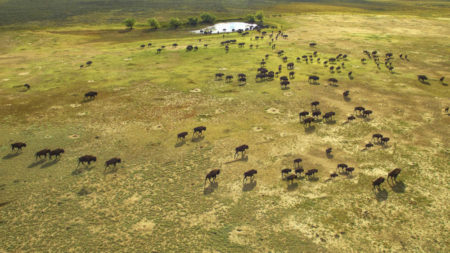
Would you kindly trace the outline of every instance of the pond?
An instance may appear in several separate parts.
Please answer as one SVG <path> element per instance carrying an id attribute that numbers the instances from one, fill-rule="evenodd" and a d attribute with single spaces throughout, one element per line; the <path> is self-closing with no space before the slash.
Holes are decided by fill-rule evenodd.
<path id="1" fill-rule="evenodd" d="M 206 33 L 210 32 L 215 33 L 225 33 L 234 32 L 241 29 L 242 31 L 251 30 L 258 25 L 242 22 L 224 22 L 222 23 L 218 23 L 212 26 L 208 26 L 200 30 L 191 31 L 194 33 Z"/>

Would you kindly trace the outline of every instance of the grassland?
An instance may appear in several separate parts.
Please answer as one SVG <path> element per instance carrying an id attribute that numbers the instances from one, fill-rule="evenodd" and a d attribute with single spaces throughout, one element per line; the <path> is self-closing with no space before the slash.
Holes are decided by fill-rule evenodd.
<path id="1" fill-rule="evenodd" d="M 436 79 L 442 76 L 450 77 L 449 17 L 435 12 L 425 17 L 362 12 L 356 15 L 333 9 L 328 12 L 300 14 L 292 7 L 280 17 L 271 17 L 266 21 L 283 27 L 290 38 L 276 41 L 277 49 L 283 49 L 291 62 L 297 57 L 317 50 L 322 60 L 343 52 L 348 55 L 345 72 L 332 74 L 320 64 L 295 63 L 296 76 L 288 90 L 281 90 L 278 82 L 256 82 L 253 77 L 263 56 L 268 53 L 267 68 L 274 69 L 283 62 L 268 45 L 268 40 L 256 41 L 234 34 L 225 36 L 247 43 L 242 50 L 232 45 L 228 54 L 220 45 L 222 35 L 205 37 L 191 34 L 186 30 L 150 32 L 140 29 L 125 33 L 113 25 L 54 27 L 29 30 L 9 30 L 0 32 L 0 71 L 0 252 L 52 251 L 63 252 L 123 251 L 160 252 L 449 252 L 449 118 L 442 109 L 450 104 L 450 90 Z M 318 123 L 306 130 L 298 121 L 298 112 L 310 109 L 310 101 L 319 100 L 321 111 L 336 111 L 336 124 Z M 292 160 L 302 157 L 305 169 L 315 168 L 319 170 L 318 180 L 300 180 L 290 187 L 280 178 L 280 170 L 292 166 Z M 373 63 L 361 64 L 362 50 L 396 53 L 393 75 L 382 66 L 379 71 Z M 382 191 L 373 192 L 371 181 L 397 167 L 403 168 L 397 186 L 384 185 Z M 176 134 L 199 125 L 208 126 L 204 139 L 194 142 L 189 138 L 184 145 L 176 145 Z M 46 148 L 63 148 L 67 151 L 59 161 L 35 161 L 34 152 Z M 245 86 L 213 80 L 216 72 L 229 74 L 246 73 L 249 80 Z M 375 131 L 392 138 L 388 147 L 362 151 Z M 371 119 L 346 123 L 347 116 L 359 105 L 374 110 Z M 330 181 L 329 176 L 342 161 L 357 168 L 351 177 L 342 176 Z M 218 178 L 218 187 L 204 186 L 204 174 L 215 168 L 223 169 Z M 249 145 L 248 159 L 234 161 L 234 147 L 245 143 Z M 103 162 L 116 155 L 125 160 L 117 169 L 104 171 Z M 77 157 L 86 154 L 97 155 L 97 164 L 77 167 Z M 257 169 L 256 183 L 243 185 L 242 174 L 249 169 Z M 9 144 L 16 141 L 24 141 L 29 145 L 18 155 L 11 153 Z M 99 96 L 91 102 L 83 102 L 83 94 L 90 90 L 98 90 Z M 308 85 L 307 78 L 311 73 L 321 77 L 321 85 Z M 419 73 L 431 78 L 429 86 L 416 81 Z M 339 87 L 331 87 L 324 81 L 330 77 L 338 78 Z M 187 44 L 200 45 L 198 52 L 185 52 Z M 324 149 L 331 146 L 335 152 L 332 159 L 325 157 Z M 343 101 L 341 93 L 350 89 L 351 101 Z M 408 54 L 409 62 L 397 58 L 399 53 Z M 79 69 L 79 65 L 93 60 L 92 66 Z M 160 55 L 155 52 L 162 44 L 167 47 Z M 319 43 L 315 50 L 307 46 L 311 41 Z M 28 92 L 19 86 L 25 83 L 32 85 Z M 152 42 L 153 47 L 142 49 L 138 46 Z M 354 80 L 347 78 L 347 71 L 353 71 Z M 258 49 L 249 49 L 248 44 L 259 44 Z M 278 10 L 288 10 L 279 4 Z"/>

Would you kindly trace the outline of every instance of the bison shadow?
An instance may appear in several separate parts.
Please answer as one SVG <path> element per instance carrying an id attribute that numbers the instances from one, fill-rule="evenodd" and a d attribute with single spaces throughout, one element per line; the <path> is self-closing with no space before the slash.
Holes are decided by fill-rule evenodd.
<path id="1" fill-rule="evenodd" d="M 406 188 L 406 185 L 402 182 L 404 181 L 397 181 L 399 182 L 394 182 L 394 184 L 392 185 L 390 185 L 392 190 L 397 193 L 404 193 Z"/>
<path id="2" fill-rule="evenodd" d="M 95 100 L 96 99 L 84 99 L 79 103 L 86 104 L 84 103 L 89 103 Z"/>
<path id="3" fill-rule="evenodd" d="M 305 129 L 305 133 L 309 134 L 313 133 L 316 129 L 316 127 L 314 126 L 310 126 L 306 128 Z"/>
<path id="4" fill-rule="evenodd" d="M 95 166 L 89 167 L 87 166 L 83 168 L 79 167 L 81 168 L 77 168 L 73 171 L 72 172 L 71 174 L 74 176 L 79 175 L 82 173 L 84 172 L 82 171 L 89 171 L 93 169 L 94 167 Z"/>
<path id="5" fill-rule="evenodd" d="M 336 124 L 336 120 L 331 120 L 323 122 L 328 125 L 332 125 Z"/>
<path id="6" fill-rule="evenodd" d="M 218 187 L 218 183 L 216 182 L 212 182 L 207 186 L 209 187 L 205 187 L 203 193 L 205 194 L 203 195 L 208 195 L 214 192 Z"/>
<path id="7" fill-rule="evenodd" d="M 245 192 L 251 191 L 256 187 L 257 183 L 255 180 L 251 180 L 250 183 L 246 183 L 244 182 L 243 186 L 242 191 Z"/>
<path id="8" fill-rule="evenodd" d="M 427 81 L 419 81 L 423 84 L 429 85 L 431 84 Z"/>
<path id="9" fill-rule="evenodd" d="M 194 142 L 199 142 L 203 140 L 204 138 L 204 136 L 199 136 L 195 137 L 192 137 L 191 141 Z"/>
<path id="10" fill-rule="evenodd" d="M 314 176 L 310 177 L 308 177 L 308 181 L 312 182 L 316 182 L 320 179 L 318 177 Z"/>
<path id="11" fill-rule="evenodd" d="M 177 142 L 174 147 L 177 148 L 182 146 L 187 142 L 184 140 L 180 142 Z"/>
<path id="12" fill-rule="evenodd" d="M 42 164 L 46 162 L 46 160 L 40 160 L 36 161 L 32 163 L 30 165 L 29 164 L 27 168 L 32 168 Z"/>
<path id="13" fill-rule="evenodd" d="M 349 79 L 352 80 L 355 78 L 353 76 L 349 76 Z"/>
<path id="14" fill-rule="evenodd" d="M 11 153 L 6 155 L 1 159 L 5 159 L 4 160 L 13 158 L 21 154 L 22 153 L 17 152 L 15 153 Z"/>
<path id="15" fill-rule="evenodd" d="M 328 159 L 333 159 L 334 155 L 330 154 L 327 153 L 326 155 Z"/>
<path id="16" fill-rule="evenodd" d="M 248 161 L 248 156 L 244 156 L 244 157 L 239 158 L 241 159 L 237 159 L 230 161 L 226 162 L 223 164 L 228 164 L 236 162 L 241 162 L 239 161 L 246 162 Z"/>
<path id="17" fill-rule="evenodd" d="M 299 186 L 298 183 L 295 182 L 295 183 L 288 184 L 287 189 L 289 191 L 293 191 L 299 188 L 297 187 Z"/>
<path id="18" fill-rule="evenodd" d="M 40 169 L 41 167 L 41 169 L 50 167 L 58 163 L 59 161 L 59 159 L 55 159 L 55 160 L 50 161 L 42 165 L 41 165 Z"/>
<path id="19" fill-rule="evenodd" d="M 111 168 L 105 168 L 105 169 L 103 173 L 104 175 L 111 174 L 112 174 L 118 171 L 118 167 L 113 167 Z"/>
<path id="20" fill-rule="evenodd" d="M 386 201 L 388 197 L 388 192 L 384 189 L 380 190 L 375 190 L 375 196 L 378 202 Z"/>
<path id="21" fill-rule="evenodd" d="M 344 97 L 344 101 L 346 102 L 350 102 L 351 100 L 352 99 L 348 97 Z"/>

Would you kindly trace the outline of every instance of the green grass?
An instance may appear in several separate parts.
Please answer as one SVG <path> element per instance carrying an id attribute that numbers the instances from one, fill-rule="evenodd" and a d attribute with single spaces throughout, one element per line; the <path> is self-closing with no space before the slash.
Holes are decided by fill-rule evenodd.
<path id="1" fill-rule="evenodd" d="M 381 16 L 362 11 L 357 16 L 340 12 L 347 7 L 328 7 L 331 14 L 323 7 L 323 13 L 292 15 L 301 12 L 293 8 L 291 14 L 268 18 L 267 22 L 283 26 L 290 39 L 277 41 L 277 50 L 271 51 L 266 40 L 257 42 L 237 35 L 227 35 L 225 39 L 236 39 L 247 44 L 242 50 L 233 45 L 227 55 L 219 43 L 223 38 L 217 35 L 205 37 L 190 34 L 189 29 L 146 32 L 143 27 L 124 34 L 117 24 L 61 26 L 17 31 L 8 29 L 0 33 L 3 43 L 0 47 L 0 201 L 0 251 L 113 251 L 202 252 L 342 252 L 415 251 L 448 252 L 448 229 L 444 218 L 448 216 L 448 117 L 441 110 L 450 103 L 449 89 L 438 82 L 440 76 L 449 76 L 448 55 L 448 20 L 441 18 L 391 15 Z M 255 82 L 254 76 L 262 58 L 268 53 L 267 68 L 275 70 L 280 63 L 286 75 L 285 63 L 275 54 L 281 48 L 295 65 L 296 76 L 289 90 L 281 90 L 278 81 Z M 298 112 L 310 109 L 310 102 L 318 99 L 322 111 L 336 111 L 336 124 L 316 123 L 314 131 L 306 131 L 298 121 Z M 305 169 L 318 168 L 318 181 L 300 180 L 289 188 L 280 178 L 280 169 L 292 166 L 292 160 L 302 156 Z M 344 72 L 332 74 L 320 64 L 295 63 L 295 57 L 317 51 L 322 60 L 344 52 L 349 55 Z M 394 58 L 395 74 L 390 74 L 382 65 L 379 71 L 372 62 L 364 65 L 360 62 L 363 50 L 409 54 L 410 62 Z M 370 182 L 397 167 L 403 168 L 397 187 L 383 186 L 386 191 L 373 193 Z M 207 126 L 205 138 L 197 143 L 189 140 L 181 147 L 176 146 L 176 134 L 199 125 Z M 34 153 L 45 147 L 66 149 L 60 161 L 55 163 L 34 161 Z M 213 80 L 216 72 L 231 74 L 246 73 L 249 81 L 245 86 Z M 390 147 L 361 151 L 376 131 L 391 138 Z M 345 119 L 359 104 L 373 110 L 372 119 L 345 123 Z M 332 181 L 326 180 L 341 161 L 356 167 L 353 177 L 340 176 Z M 242 186 L 242 173 L 250 169 L 257 169 L 256 186 L 247 191 Z M 216 190 L 203 182 L 205 174 L 216 167 L 222 169 Z M 235 146 L 249 144 L 248 161 L 232 162 Z M 86 154 L 97 155 L 98 161 L 94 166 L 77 168 L 77 157 Z M 118 155 L 124 160 L 115 171 L 104 172 L 103 161 Z M 23 141 L 29 144 L 20 155 L 11 157 L 9 143 Z M 83 102 L 83 94 L 90 90 L 98 90 L 99 96 L 91 102 Z M 306 83 L 309 74 L 319 74 L 321 84 L 317 86 Z M 417 82 L 416 74 L 427 74 L 431 79 L 429 86 Z M 335 76 L 339 81 L 339 87 L 330 87 L 325 80 Z M 200 45 L 198 52 L 185 52 L 187 44 Z M 325 158 L 324 149 L 333 147 L 334 159 Z M 342 100 L 343 90 L 350 90 L 351 102 Z M 24 93 L 20 85 L 28 82 L 32 88 Z M 93 60 L 92 66 L 80 69 L 78 65 Z M 159 55 L 155 52 L 162 44 L 168 48 Z M 139 45 L 153 42 L 153 47 L 140 49 Z M 311 41 L 319 43 L 315 50 L 307 46 Z M 301 8 L 312 4 L 299 3 L 291 5 Z M 354 80 L 349 80 L 346 73 L 354 71 Z M 280 110 L 277 114 L 267 113 L 270 108 Z M 248 44 L 258 44 L 259 48 L 249 49 Z M 180 44 L 179 48 L 170 48 L 173 42 Z M 279 10 L 290 5 L 278 5 Z"/>

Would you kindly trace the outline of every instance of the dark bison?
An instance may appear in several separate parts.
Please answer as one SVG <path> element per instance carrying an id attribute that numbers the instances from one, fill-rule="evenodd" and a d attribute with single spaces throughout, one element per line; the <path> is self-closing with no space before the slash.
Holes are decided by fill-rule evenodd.
<path id="1" fill-rule="evenodd" d="M 308 81 L 310 84 L 316 84 L 317 82 L 320 78 L 317 76 L 311 75 L 313 76 L 309 76 Z"/>
<path id="2" fill-rule="evenodd" d="M 360 113 L 366 110 L 365 109 L 365 108 L 361 106 L 357 106 L 359 107 L 355 107 L 354 110 L 355 111 L 358 113 Z"/>
<path id="3" fill-rule="evenodd" d="M 254 176 L 256 173 L 257 175 L 257 170 L 253 169 L 248 171 L 247 170 L 244 174 L 244 178 L 243 181 L 245 181 L 247 177 L 251 178 L 252 181 Z"/>
<path id="4" fill-rule="evenodd" d="M 424 82 L 428 80 L 428 77 L 425 75 L 419 75 L 417 76 L 419 81 L 422 82 Z"/>
<path id="5" fill-rule="evenodd" d="M 242 155 L 243 158 L 244 156 L 244 155 L 247 149 L 249 149 L 249 146 L 244 144 L 244 145 L 239 146 L 235 148 L 235 153 L 234 158 L 236 158 L 240 152 Z"/>
<path id="6" fill-rule="evenodd" d="M 330 173 L 330 178 L 334 178 L 338 176 L 338 174 L 336 173 L 332 173 L 331 175 Z"/>
<path id="7" fill-rule="evenodd" d="M 177 140 L 185 140 L 185 138 L 188 134 L 188 132 L 182 132 L 177 135 Z"/>
<path id="8" fill-rule="evenodd" d="M 343 92 L 343 97 L 348 97 L 349 95 L 349 91 L 347 90 Z"/>
<path id="9" fill-rule="evenodd" d="M 203 131 L 206 131 L 206 127 L 202 126 L 198 126 L 200 127 L 195 127 L 193 133 L 194 137 L 196 135 L 203 135 Z"/>
<path id="10" fill-rule="evenodd" d="M 349 165 L 345 164 L 341 163 L 343 164 L 338 164 L 337 167 L 338 171 L 340 168 L 341 170 L 345 170 L 348 166 Z"/>
<path id="11" fill-rule="evenodd" d="M 317 106 L 321 103 L 318 101 L 314 101 L 312 102 L 311 103 L 311 107 L 315 107 L 313 108 L 317 109 Z"/>
<path id="12" fill-rule="evenodd" d="M 304 169 L 302 168 L 297 168 L 296 170 L 295 168 L 295 172 L 296 176 L 298 174 L 300 174 L 304 172 Z"/>
<path id="13" fill-rule="evenodd" d="M 331 155 L 332 152 L 332 148 L 331 147 L 326 149 L 326 153 L 327 155 Z"/>
<path id="14" fill-rule="evenodd" d="M 96 160 L 97 160 L 95 156 L 90 155 L 86 155 L 81 157 L 78 159 L 78 166 L 81 162 L 81 164 L 87 163 L 88 165 L 92 162 L 96 162 Z"/>
<path id="15" fill-rule="evenodd" d="M 84 99 L 94 99 L 98 94 L 98 92 L 94 91 L 90 91 L 86 93 L 85 93 L 84 97 L 86 98 Z"/>
<path id="16" fill-rule="evenodd" d="M 387 143 L 390 139 L 389 137 L 385 137 L 381 138 L 381 143 L 382 145 L 386 145 Z"/>
<path id="17" fill-rule="evenodd" d="M 294 165 L 294 168 L 300 167 L 300 162 L 301 164 L 302 160 L 301 158 L 298 158 L 293 161 Z"/>
<path id="18" fill-rule="evenodd" d="M 305 111 L 301 112 L 299 114 L 300 121 L 303 117 L 305 117 L 309 115 L 309 112 Z"/>
<path id="19" fill-rule="evenodd" d="M 41 159 L 42 155 L 45 159 L 47 157 L 47 153 L 48 154 L 52 151 L 49 149 L 45 149 L 41 150 L 37 152 L 36 151 L 35 158 L 38 159 L 38 158 Z"/>
<path id="20" fill-rule="evenodd" d="M 400 168 L 397 168 L 388 173 L 388 179 L 387 177 L 388 181 L 390 178 L 392 181 L 396 181 L 397 176 L 400 174 L 401 170 Z"/>
<path id="21" fill-rule="evenodd" d="M 384 177 L 380 177 L 378 178 L 372 182 L 373 188 L 379 187 L 377 188 L 379 189 L 381 188 L 381 184 L 385 181 L 385 178 Z"/>
<path id="22" fill-rule="evenodd" d="M 383 137 L 383 135 L 378 133 L 372 135 L 372 139 L 377 139 L 379 142 Z"/>
<path id="23" fill-rule="evenodd" d="M 207 179 L 210 183 L 212 179 L 214 182 L 218 174 L 219 175 L 220 173 L 220 169 L 213 169 L 215 170 L 211 170 L 206 176 L 205 179 L 205 183 L 206 185 L 206 181 Z"/>
<path id="24" fill-rule="evenodd" d="M 215 76 L 215 80 L 221 80 L 224 75 L 223 73 L 216 73 Z"/>
<path id="25" fill-rule="evenodd" d="M 292 174 L 288 176 L 287 175 L 286 179 L 288 182 L 289 183 L 293 183 L 294 179 L 297 179 L 297 175 L 293 174 Z"/>
<path id="26" fill-rule="evenodd" d="M 366 117 L 368 117 L 373 113 L 372 110 L 364 110 L 363 112 L 363 116 Z"/>
<path id="27" fill-rule="evenodd" d="M 354 172 L 354 167 L 348 167 L 344 170 L 349 174 L 352 174 L 353 170 Z"/>
<path id="28" fill-rule="evenodd" d="M 294 63 L 288 63 L 287 65 L 287 69 L 291 70 L 294 69 Z"/>
<path id="29" fill-rule="evenodd" d="M 355 116 L 351 115 L 346 119 L 349 121 L 355 120 L 356 119 Z"/>
<path id="30" fill-rule="evenodd" d="M 26 147 L 26 143 L 19 142 L 11 144 L 11 147 L 14 152 L 15 149 L 19 150 L 22 150 L 23 147 Z"/>
<path id="31" fill-rule="evenodd" d="M 57 158 L 61 156 L 61 154 L 65 152 L 64 149 L 59 148 L 54 150 L 53 150 L 49 153 L 49 157 L 51 160 L 54 155 L 56 159 Z"/>
<path id="32" fill-rule="evenodd" d="M 121 159 L 119 158 L 112 158 L 108 160 L 105 163 L 105 169 L 112 165 L 113 165 L 115 168 L 117 163 L 121 163 Z"/>
<path id="33" fill-rule="evenodd" d="M 372 143 L 367 143 L 366 145 L 365 143 L 365 148 L 368 149 L 374 146 Z"/>
<path id="34" fill-rule="evenodd" d="M 284 175 L 287 174 L 291 173 L 292 170 L 289 168 L 284 168 L 286 169 L 282 169 L 281 171 L 282 179 Z"/>
<path id="35" fill-rule="evenodd" d="M 318 170 L 316 169 L 311 169 L 309 170 L 304 174 L 309 177 L 310 177 L 314 175 L 314 174 L 318 172 Z"/>
<path id="36" fill-rule="evenodd" d="M 310 117 L 307 118 L 303 120 L 303 123 L 306 127 L 306 125 L 311 126 L 311 123 L 314 122 L 314 118 Z"/>

